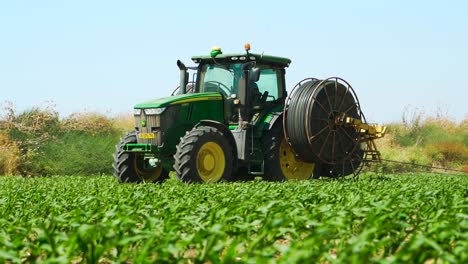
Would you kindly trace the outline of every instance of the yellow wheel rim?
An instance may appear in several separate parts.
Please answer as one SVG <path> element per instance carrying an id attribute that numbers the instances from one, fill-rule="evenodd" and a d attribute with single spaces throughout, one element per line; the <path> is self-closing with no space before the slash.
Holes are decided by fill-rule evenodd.
<path id="1" fill-rule="evenodd" d="M 308 163 L 297 159 L 295 155 L 287 141 L 283 137 L 280 147 L 279 152 L 279 158 L 281 169 L 284 175 L 287 180 L 303 180 L 311 178 L 314 168 L 314 163 Z"/>
<path id="2" fill-rule="evenodd" d="M 141 160 L 138 159 L 143 157 L 140 156 L 142 155 L 135 154 L 134 163 L 135 172 L 140 179 L 145 182 L 151 182 L 155 181 L 161 176 L 163 169 L 162 165 L 157 166 L 157 167 L 146 170 L 142 168 L 142 164 Z"/>
<path id="3" fill-rule="evenodd" d="M 225 160 L 225 155 L 223 150 L 217 143 L 213 142 L 208 142 L 202 145 L 197 155 L 197 159 L 196 161 L 198 174 L 204 182 L 216 182 L 221 179 L 226 165 Z"/>

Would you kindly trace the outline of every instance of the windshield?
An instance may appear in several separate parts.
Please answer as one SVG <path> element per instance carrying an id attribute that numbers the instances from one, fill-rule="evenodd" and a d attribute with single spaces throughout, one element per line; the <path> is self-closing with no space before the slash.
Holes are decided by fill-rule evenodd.
<path id="1" fill-rule="evenodd" d="M 213 65 L 212 64 L 208 65 L 203 65 L 201 73 L 199 92 L 219 92 L 228 98 L 232 94 L 236 94 L 238 89 L 238 83 L 241 73 L 241 64 L 237 64 L 225 65 L 217 64 Z"/>

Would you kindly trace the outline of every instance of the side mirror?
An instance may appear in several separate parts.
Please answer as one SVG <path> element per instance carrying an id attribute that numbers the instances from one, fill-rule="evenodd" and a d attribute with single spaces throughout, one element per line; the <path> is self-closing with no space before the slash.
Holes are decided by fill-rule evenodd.
<path id="1" fill-rule="evenodd" d="M 249 70 L 248 80 L 249 84 L 251 82 L 257 82 L 259 80 L 260 76 L 260 69 L 255 67 Z"/>

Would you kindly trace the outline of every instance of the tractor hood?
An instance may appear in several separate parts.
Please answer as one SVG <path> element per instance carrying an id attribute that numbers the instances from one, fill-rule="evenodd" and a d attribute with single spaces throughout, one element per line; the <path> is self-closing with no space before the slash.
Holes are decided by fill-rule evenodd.
<path id="1" fill-rule="evenodd" d="M 215 100 L 222 100 L 223 98 L 221 94 L 217 92 L 209 92 L 207 93 L 198 93 L 184 94 L 167 97 L 152 100 L 138 104 L 134 106 L 135 109 L 154 108 L 166 107 L 172 105 L 185 103 L 189 103 L 198 101 Z"/>

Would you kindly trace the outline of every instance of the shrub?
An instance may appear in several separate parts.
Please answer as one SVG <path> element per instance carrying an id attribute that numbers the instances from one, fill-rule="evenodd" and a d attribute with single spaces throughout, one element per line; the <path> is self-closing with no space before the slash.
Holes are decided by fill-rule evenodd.
<path id="1" fill-rule="evenodd" d="M 447 166 L 451 163 L 455 163 L 461 165 L 468 160 L 468 148 L 461 144 L 445 142 L 446 143 L 436 143 L 428 145 L 426 149 L 426 153 L 431 157 L 433 161 L 443 166 Z"/>
<path id="2" fill-rule="evenodd" d="M 62 121 L 62 132 L 76 132 L 93 135 L 104 134 L 113 134 L 116 130 L 114 123 L 111 119 L 102 114 L 101 113 L 90 113 L 75 113 L 71 115 L 67 118 Z"/>
<path id="3" fill-rule="evenodd" d="M 120 114 L 112 119 L 114 126 L 117 130 L 124 132 L 128 132 L 129 131 L 134 130 L 134 116 L 131 114 Z"/>
<path id="4" fill-rule="evenodd" d="M 112 173 L 112 155 L 115 149 L 115 145 L 123 132 L 121 127 L 116 127 L 114 120 L 98 113 L 75 113 L 64 119 L 60 120 L 59 116 L 52 105 L 41 108 L 36 107 L 17 114 L 13 104 L 7 104 L 0 120 L 0 127 L 3 135 L 0 139 L 0 145 L 2 152 L 0 156 L 0 174 L 17 174 L 34 176 L 39 175 L 67 175 L 86 174 L 91 175 Z"/>
<path id="5" fill-rule="evenodd" d="M 10 148 L 15 148 L 18 150 L 15 155 L 17 164 L 15 172 L 25 175 L 36 175 L 33 169 L 34 165 L 34 159 L 38 156 L 42 155 L 40 149 L 43 144 L 56 138 L 57 134 L 60 132 L 61 128 L 58 112 L 54 110 L 54 106 L 50 104 L 44 107 L 35 107 L 16 114 L 16 110 L 11 103 L 7 104 L 4 110 L 7 113 L 2 116 L 1 129 L 14 144 L 9 144 Z M 11 152 L 12 154 L 16 152 Z"/>
<path id="6" fill-rule="evenodd" d="M 434 117 L 426 117 L 422 111 L 415 110 L 413 111 L 406 111 L 403 115 L 401 123 L 392 123 L 388 125 L 387 135 L 382 139 L 378 140 L 377 143 L 382 154 L 383 158 L 393 160 L 433 166 L 452 167 L 461 169 L 467 165 L 468 139 L 468 118 L 459 123 L 450 119 L 444 114 L 438 114 Z M 413 167 L 400 164 L 390 164 L 386 163 L 385 167 L 393 171 L 415 170 Z"/>
<path id="7" fill-rule="evenodd" d="M 115 149 L 115 145 L 119 138 L 118 133 L 102 134 L 92 134 L 80 132 L 68 132 L 63 134 L 55 140 L 47 142 L 41 147 L 40 151 L 43 155 L 34 157 L 34 164 L 32 169 L 36 174 L 43 175 L 91 175 L 112 174 L 112 155 Z"/>

